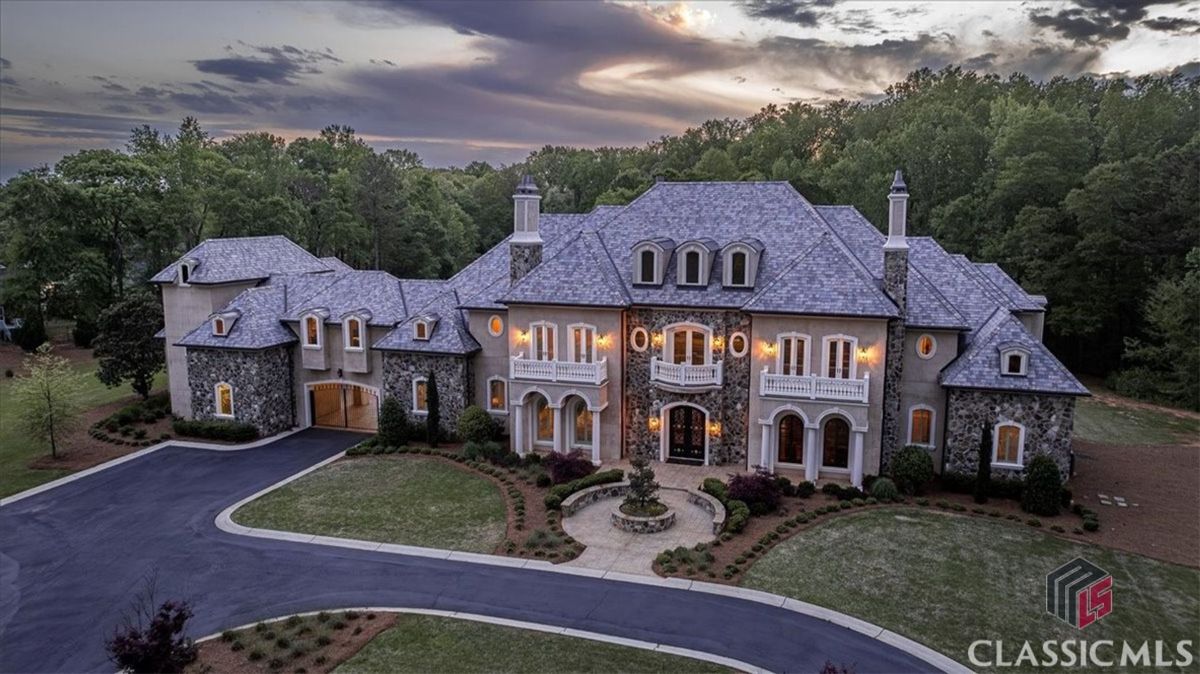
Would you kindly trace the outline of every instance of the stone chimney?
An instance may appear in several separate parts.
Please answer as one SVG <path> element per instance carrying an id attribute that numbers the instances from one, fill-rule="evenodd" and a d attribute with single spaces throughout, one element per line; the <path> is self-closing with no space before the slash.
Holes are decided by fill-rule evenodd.
<path id="1" fill-rule="evenodd" d="M 526 174 L 521 179 L 513 196 L 514 204 L 514 231 L 510 241 L 510 283 L 515 284 L 541 262 L 543 244 L 539 229 L 540 205 L 541 199 L 538 188 L 530 175 Z"/>
<path id="2" fill-rule="evenodd" d="M 906 227 L 908 192 L 900 170 L 897 170 L 888 196 L 889 206 L 888 237 L 883 247 L 884 258 L 883 287 L 898 307 L 900 318 L 888 320 L 884 379 L 881 451 L 881 472 L 890 469 L 890 460 L 901 445 L 901 412 L 900 407 L 902 370 L 905 352 L 905 330 L 908 245 L 906 239 Z"/>

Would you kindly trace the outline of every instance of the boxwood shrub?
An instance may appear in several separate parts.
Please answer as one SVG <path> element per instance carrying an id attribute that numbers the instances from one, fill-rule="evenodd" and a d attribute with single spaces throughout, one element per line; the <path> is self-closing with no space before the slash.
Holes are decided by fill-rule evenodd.
<path id="1" fill-rule="evenodd" d="M 619 482 L 624 479 L 624 471 L 619 468 L 594 473 L 585 477 L 552 487 L 544 498 L 544 504 L 549 509 L 558 509 L 561 505 L 562 501 L 575 492 L 598 485 Z"/>
<path id="2" fill-rule="evenodd" d="M 245 422 L 216 420 L 188 420 L 180 419 L 173 422 L 173 429 L 176 435 L 234 442 L 246 442 L 258 439 L 259 433 L 255 427 Z"/>

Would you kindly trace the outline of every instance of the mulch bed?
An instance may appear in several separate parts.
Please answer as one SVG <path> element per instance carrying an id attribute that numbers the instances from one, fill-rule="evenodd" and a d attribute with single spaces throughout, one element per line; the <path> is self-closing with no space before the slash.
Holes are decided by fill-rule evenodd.
<path id="1" fill-rule="evenodd" d="M 289 625 L 287 620 L 278 620 L 259 624 L 266 625 L 261 630 L 254 627 L 227 633 L 199 645 L 199 658 L 185 670 L 188 674 L 215 673 L 251 674 L 265 672 L 329 672 L 353 656 L 375 637 L 396 623 L 397 617 L 394 613 L 341 612 L 324 614 L 329 619 L 319 623 L 314 616 L 305 616 Z M 287 639 L 288 647 L 280 648 L 277 643 L 262 638 L 269 632 L 275 638 L 282 637 Z M 317 632 L 326 635 L 330 643 L 323 646 L 317 645 L 312 634 Z M 323 625 L 331 625 L 337 620 L 345 626 L 337 630 Z M 294 649 L 300 644 L 305 652 L 297 657 Z M 257 652 L 261 657 L 251 661 L 251 652 Z M 310 630 L 302 634 L 297 634 L 305 629 Z"/>

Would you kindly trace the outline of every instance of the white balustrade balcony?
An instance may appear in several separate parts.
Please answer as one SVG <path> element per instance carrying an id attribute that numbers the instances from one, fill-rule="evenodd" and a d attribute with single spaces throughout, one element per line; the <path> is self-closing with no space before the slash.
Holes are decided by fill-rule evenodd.
<path id="1" fill-rule="evenodd" d="M 821 377 L 813 375 L 793 375 L 771 374 L 765 368 L 760 375 L 760 396 L 774 398 L 867 403 L 869 391 L 869 372 L 860 379 L 852 379 Z"/>
<path id="2" fill-rule="evenodd" d="M 723 382 L 723 362 L 703 365 L 683 364 L 676 364 L 664 361 L 654 356 L 651 361 L 651 370 L 650 377 L 651 381 L 670 386 L 684 388 L 700 388 L 721 386 Z"/>
<path id="3" fill-rule="evenodd" d="M 530 360 L 521 355 L 510 358 L 510 378 L 513 380 L 600 385 L 607 381 L 607 359 L 603 358 L 595 362 L 582 362 L 547 360 Z"/>

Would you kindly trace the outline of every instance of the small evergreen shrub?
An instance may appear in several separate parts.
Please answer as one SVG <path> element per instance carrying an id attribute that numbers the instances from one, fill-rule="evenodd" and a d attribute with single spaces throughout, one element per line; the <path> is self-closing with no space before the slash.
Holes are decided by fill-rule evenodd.
<path id="1" fill-rule="evenodd" d="M 716 478 L 704 478 L 701 487 L 701 491 L 710 495 L 724 503 L 728 500 L 728 489 L 724 482 Z"/>
<path id="2" fill-rule="evenodd" d="M 871 486 L 870 491 L 871 496 L 875 499 L 882 502 L 886 502 L 895 500 L 899 498 L 899 491 L 894 482 L 890 478 L 882 477 L 875 480 Z"/>
<path id="3" fill-rule="evenodd" d="M 808 480 L 804 480 L 796 485 L 796 496 L 802 498 L 808 498 L 816 493 L 816 487 L 814 483 Z"/>
<path id="4" fill-rule="evenodd" d="M 1021 509 L 1032 514 L 1046 516 L 1055 516 L 1059 514 L 1062 494 L 1061 477 L 1057 463 L 1046 455 L 1040 454 L 1033 457 L 1028 466 L 1024 491 L 1021 501 Z"/>
<path id="5" fill-rule="evenodd" d="M 727 516 L 725 526 L 726 531 L 733 533 L 739 533 L 744 530 L 749 520 L 751 513 L 749 506 L 740 500 L 730 499 L 726 504 Z"/>
<path id="6" fill-rule="evenodd" d="M 463 455 L 467 460 L 478 461 L 486 461 L 490 463 L 502 465 L 507 461 L 506 457 L 511 456 L 516 459 L 515 455 L 509 452 L 507 448 L 498 443 L 490 441 L 483 442 L 469 441 L 463 446 Z"/>
<path id="7" fill-rule="evenodd" d="M 914 495 L 922 493 L 926 485 L 932 480 L 934 475 L 932 458 L 924 447 L 909 445 L 901 449 L 892 460 L 892 478 L 899 490 L 906 494 Z"/>
<path id="8" fill-rule="evenodd" d="M 497 425 L 489 414 L 481 407 L 476 405 L 471 405 L 464 410 L 458 421 L 458 432 L 463 441 L 469 443 L 484 443 L 493 440 L 497 434 Z"/>
<path id="9" fill-rule="evenodd" d="M 377 436 L 383 445 L 398 447 L 406 445 L 409 439 L 409 423 L 404 408 L 395 396 L 386 396 L 383 401 L 379 411 Z"/>
<path id="10" fill-rule="evenodd" d="M 544 498 L 544 503 L 547 508 L 553 510 L 558 509 L 561 505 L 562 501 L 572 494 L 583 489 L 603 484 L 619 482 L 624 479 L 624 472 L 620 469 L 612 469 L 607 471 L 597 472 L 577 480 L 551 487 L 548 494 Z"/>
<path id="11" fill-rule="evenodd" d="M 180 419 L 173 422 L 173 430 L 176 435 L 233 442 L 247 442 L 257 439 L 259 435 L 258 430 L 252 425 L 244 422 L 217 420 L 186 420 Z"/>

